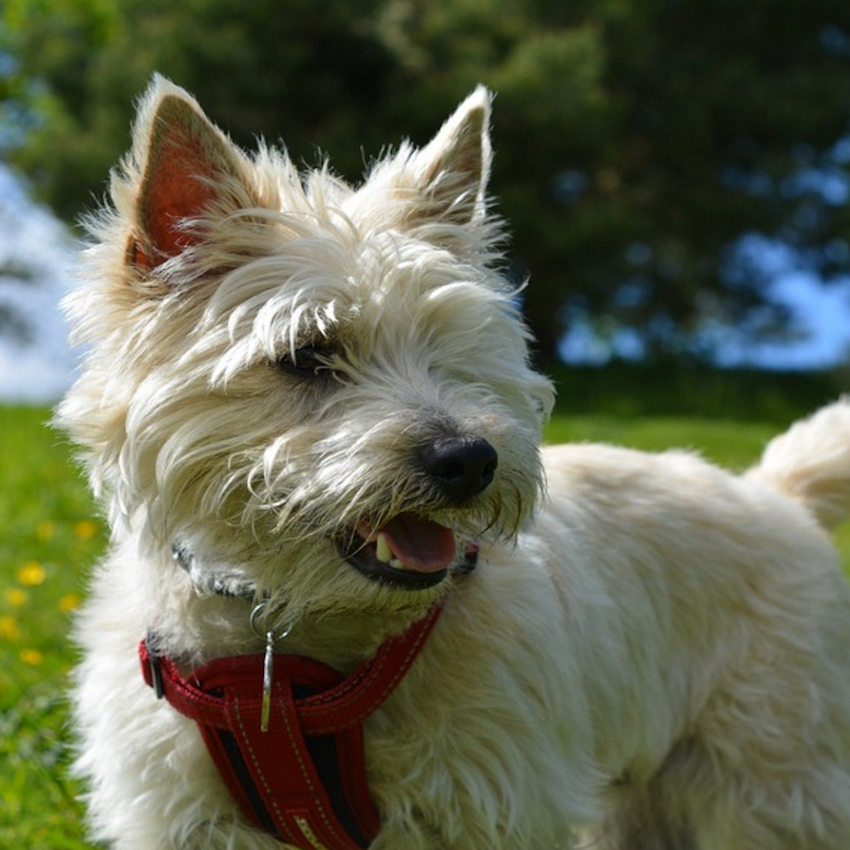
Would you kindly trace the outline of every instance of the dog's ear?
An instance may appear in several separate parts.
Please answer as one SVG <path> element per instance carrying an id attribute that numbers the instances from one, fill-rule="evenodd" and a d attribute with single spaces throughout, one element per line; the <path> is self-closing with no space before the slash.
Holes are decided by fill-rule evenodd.
<path id="1" fill-rule="evenodd" d="M 417 216 L 422 221 L 438 221 L 460 225 L 468 224 L 475 217 L 483 214 L 492 156 L 490 137 L 490 109 L 492 96 L 484 86 L 479 86 L 461 104 L 430 143 L 415 155 L 412 164 L 421 199 L 418 205 Z"/>
<path id="2" fill-rule="evenodd" d="M 209 121 L 195 100 L 185 91 L 157 75 L 142 102 L 133 132 L 134 145 L 131 157 L 140 170 L 136 201 L 135 226 L 128 252 L 128 260 L 141 270 L 148 270 L 198 243 L 202 236 L 198 226 L 204 216 L 223 214 L 240 205 L 234 196 L 248 192 L 242 155 L 225 134 Z"/>

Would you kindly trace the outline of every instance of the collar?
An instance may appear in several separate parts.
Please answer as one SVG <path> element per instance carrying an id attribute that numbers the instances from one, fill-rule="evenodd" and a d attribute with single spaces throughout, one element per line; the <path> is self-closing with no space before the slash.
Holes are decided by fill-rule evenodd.
<path id="1" fill-rule="evenodd" d="M 249 601 L 255 600 L 257 593 L 256 584 L 248 579 L 240 572 L 231 568 L 217 568 L 213 565 L 204 564 L 204 569 L 200 568 L 194 553 L 184 539 L 178 537 L 172 544 L 171 549 L 172 560 L 187 573 L 196 593 L 201 596 L 216 595 Z"/>
<path id="2" fill-rule="evenodd" d="M 229 790 L 250 822 L 298 850 L 366 850 L 380 829 L 379 816 L 368 792 L 363 745 L 363 722 L 383 705 L 414 663 L 439 618 L 443 606 L 437 605 L 403 634 L 386 641 L 374 656 L 347 677 L 317 660 L 295 655 L 274 654 L 274 679 L 267 679 L 268 654 L 216 659 L 183 677 L 173 660 L 158 654 L 153 633 L 138 646 L 144 680 L 173 708 L 196 723 L 211 756 Z"/>

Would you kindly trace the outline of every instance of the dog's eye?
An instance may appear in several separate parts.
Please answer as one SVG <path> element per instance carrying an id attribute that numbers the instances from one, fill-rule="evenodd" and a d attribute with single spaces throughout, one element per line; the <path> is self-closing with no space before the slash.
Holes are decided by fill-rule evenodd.
<path id="1" fill-rule="evenodd" d="M 287 353 L 278 358 L 277 363 L 283 370 L 300 377 L 314 376 L 324 372 L 330 372 L 331 351 L 320 346 L 306 346 Z"/>

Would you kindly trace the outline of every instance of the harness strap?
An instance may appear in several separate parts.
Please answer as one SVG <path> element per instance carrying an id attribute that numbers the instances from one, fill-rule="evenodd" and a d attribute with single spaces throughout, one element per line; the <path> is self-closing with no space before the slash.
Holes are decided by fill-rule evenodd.
<path id="1" fill-rule="evenodd" d="M 184 677 L 172 659 L 154 653 L 146 640 L 138 646 L 144 679 L 181 714 L 197 723 L 208 750 L 240 808 L 254 824 L 300 850 L 365 850 L 380 830 L 379 816 L 368 792 L 363 746 L 363 722 L 387 699 L 409 669 L 433 629 L 442 608 L 435 606 L 424 619 L 417 622 L 404 634 L 386 641 L 374 656 L 346 678 L 328 665 L 299 655 L 275 655 L 271 718 L 267 732 L 261 731 L 263 691 L 263 655 L 215 659 Z"/>

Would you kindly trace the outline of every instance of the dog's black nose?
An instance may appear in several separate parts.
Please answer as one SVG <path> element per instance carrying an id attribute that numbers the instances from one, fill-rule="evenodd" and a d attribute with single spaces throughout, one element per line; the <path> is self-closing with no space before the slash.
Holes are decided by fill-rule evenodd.
<path id="1" fill-rule="evenodd" d="M 498 454 L 491 444 L 482 438 L 468 436 L 464 437 L 449 437 L 438 439 L 424 450 L 422 459 L 424 471 L 440 488 L 443 493 L 455 502 L 462 502 L 484 491 L 493 481 L 498 462 Z"/>

